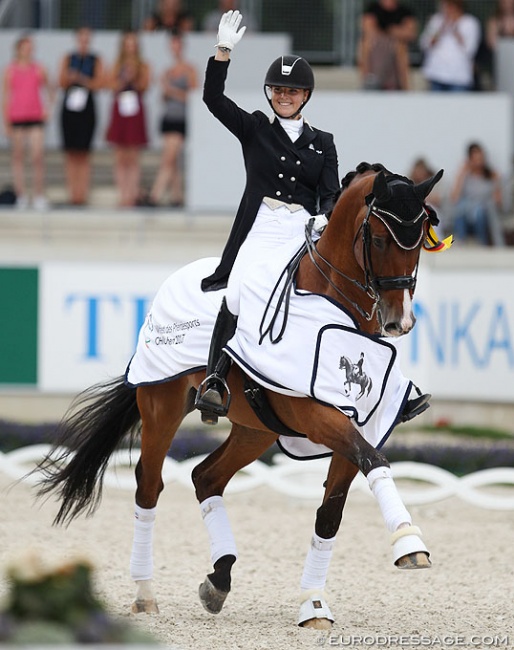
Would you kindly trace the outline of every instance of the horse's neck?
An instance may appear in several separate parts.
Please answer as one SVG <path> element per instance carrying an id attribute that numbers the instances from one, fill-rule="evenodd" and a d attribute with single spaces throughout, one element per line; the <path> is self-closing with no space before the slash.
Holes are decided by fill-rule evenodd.
<path id="1" fill-rule="evenodd" d="M 297 284 L 299 288 L 315 293 L 325 295 L 339 303 L 352 315 L 357 322 L 360 330 L 369 333 L 373 333 L 377 331 L 378 324 L 375 317 L 368 321 L 353 305 L 358 304 L 365 312 L 370 313 L 373 304 L 372 300 L 365 291 L 354 284 L 350 279 L 354 280 L 364 286 L 365 280 L 364 273 L 356 260 L 354 252 L 354 227 L 351 218 L 345 218 L 340 214 L 336 222 L 331 219 L 317 245 L 317 250 L 320 255 L 313 254 L 316 265 L 307 254 L 302 261 L 297 276 Z M 316 264 L 321 268 L 322 272 L 317 268 Z M 322 260 L 327 260 L 330 265 Z"/>

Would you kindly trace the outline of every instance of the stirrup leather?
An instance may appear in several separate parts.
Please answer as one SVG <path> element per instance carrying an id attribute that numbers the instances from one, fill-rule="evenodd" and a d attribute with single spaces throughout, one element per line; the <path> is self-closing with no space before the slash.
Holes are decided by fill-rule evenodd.
<path id="1" fill-rule="evenodd" d="M 231 391 L 224 377 L 222 377 L 215 373 L 212 373 L 201 382 L 198 388 L 194 406 L 203 413 L 213 414 L 217 416 L 226 416 L 230 407 L 231 399 Z M 225 394 L 225 402 L 222 401 Z M 219 397 L 219 402 L 216 398 Z M 216 399 L 212 400 L 213 397 Z"/>

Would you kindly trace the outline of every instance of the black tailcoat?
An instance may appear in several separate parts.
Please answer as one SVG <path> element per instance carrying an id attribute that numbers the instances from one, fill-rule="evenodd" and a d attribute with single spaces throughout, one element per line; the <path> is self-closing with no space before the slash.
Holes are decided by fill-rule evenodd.
<path id="1" fill-rule="evenodd" d="M 202 281 L 202 290 L 209 291 L 225 287 L 238 251 L 250 231 L 263 198 L 267 196 L 291 203 L 301 204 L 312 215 L 328 212 L 333 206 L 336 194 L 340 186 L 339 182 L 337 154 L 332 134 L 316 129 L 305 123 L 301 136 L 293 143 L 276 118 L 269 117 L 261 111 L 249 113 L 239 107 L 224 94 L 225 82 L 230 61 L 216 61 L 212 56 L 208 62 L 204 85 L 203 99 L 212 114 L 238 138 L 242 147 L 246 173 L 246 186 L 226 245 L 219 265 L 213 274 Z"/>

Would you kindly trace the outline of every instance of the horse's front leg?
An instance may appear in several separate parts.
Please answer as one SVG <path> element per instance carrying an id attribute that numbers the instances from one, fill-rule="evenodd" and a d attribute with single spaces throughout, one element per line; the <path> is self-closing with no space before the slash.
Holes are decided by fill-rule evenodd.
<path id="1" fill-rule="evenodd" d="M 137 588 L 135 600 L 132 606 L 132 613 L 158 613 L 158 606 L 153 590 L 153 535 L 158 497 L 164 487 L 161 474 L 163 463 L 175 433 L 188 410 L 188 387 L 186 379 L 180 381 L 141 387 L 137 389 L 137 399 L 142 421 L 141 456 L 137 464 L 135 473 L 137 482 L 133 541 L 130 564 L 130 572 Z"/>
<path id="2" fill-rule="evenodd" d="M 231 588 L 231 569 L 237 558 L 237 549 L 223 500 L 224 489 L 234 474 L 255 460 L 275 442 L 278 436 L 254 430 L 234 423 L 229 437 L 213 452 L 193 470 L 192 477 L 204 522 L 209 536 L 213 572 L 207 575 L 199 588 L 199 596 L 203 606 L 209 613 L 216 614 L 220 612 Z"/>
<path id="3" fill-rule="evenodd" d="M 411 516 L 405 507 L 394 482 L 389 464 L 384 455 L 367 442 L 353 426 L 349 418 L 334 409 L 306 400 L 306 404 L 302 404 L 302 399 L 292 400 L 288 403 L 287 424 L 292 427 L 296 426 L 306 433 L 313 442 L 323 444 L 344 457 L 356 466 L 366 477 L 371 490 L 377 501 L 387 527 L 391 534 L 391 542 L 393 550 L 393 561 L 398 568 L 426 568 L 430 566 L 428 550 L 422 541 L 419 528 L 413 526 Z M 305 423 L 311 424 L 307 431 Z"/>
<path id="4" fill-rule="evenodd" d="M 315 527 L 305 562 L 301 582 L 300 610 L 298 624 L 302 626 L 317 629 L 330 629 L 334 620 L 327 602 L 325 592 L 325 585 L 337 532 L 340 526 L 343 510 L 351 484 L 358 470 L 356 466 L 335 452 L 330 463 L 323 502 L 317 512 Z"/>

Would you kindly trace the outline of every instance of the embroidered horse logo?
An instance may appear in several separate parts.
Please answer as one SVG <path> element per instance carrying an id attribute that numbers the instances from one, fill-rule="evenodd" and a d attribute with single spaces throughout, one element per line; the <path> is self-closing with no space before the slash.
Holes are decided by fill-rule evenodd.
<path id="1" fill-rule="evenodd" d="M 349 394 L 353 383 L 360 387 L 360 391 L 356 398 L 356 401 L 365 395 L 370 396 L 369 395 L 373 385 L 370 377 L 364 372 L 362 368 L 364 360 L 364 354 L 362 351 L 360 357 L 356 364 L 352 363 L 347 357 L 343 356 L 340 357 L 339 368 L 341 370 L 345 369 L 346 375 L 346 379 L 343 385 L 346 394 Z"/>

